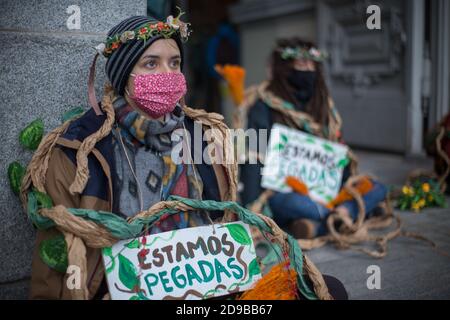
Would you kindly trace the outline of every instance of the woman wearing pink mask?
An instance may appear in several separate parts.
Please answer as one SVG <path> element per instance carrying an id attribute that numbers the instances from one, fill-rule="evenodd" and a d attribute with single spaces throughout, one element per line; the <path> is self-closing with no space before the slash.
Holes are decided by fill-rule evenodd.
<path id="1" fill-rule="evenodd" d="M 229 166 L 203 161 L 193 164 L 194 152 L 205 156 L 206 142 L 202 142 L 201 151 L 194 148 L 194 121 L 200 121 L 200 128 L 204 130 L 211 128 L 227 131 L 219 115 L 191 109 L 183 105 L 183 98 L 187 89 L 185 79 L 182 73 L 183 57 L 182 42 L 189 37 L 188 24 L 171 16 L 164 22 L 144 16 L 135 16 L 123 21 L 109 31 L 106 42 L 96 48 L 107 58 L 105 71 L 111 85 L 105 87 L 104 96 L 101 103 L 97 103 L 93 87 L 96 56 L 89 76 L 89 101 L 92 108 L 70 123 L 52 151 L 45 180 L 45 189 L 55 205 L 62 205 L 68 208 L 81 208 L 110 211 L 125 218 L 130 217 L 173 195 L 194 199 L 223 201 L 235 200 L 235 171 Z M 39 248 L 42 241 L 60 235 L 56 228 L 38 232 L 32 268 L 31 297 L 41 299 L 71 298 L 71 294 L 66 285 L 67 275 L 53 268 L 41 257 Z M 87 247 L 87 285 L 90 299 L 102 297 L 107 292 L 100 250 Z M 212 212 L 208 214 L 200 213 L 180 214 L 163 219 L 148 232 L 155 233 L 206 224 L 221 217 L 221 213 Z M 188 150 L 187 159 L 183 153 L 183 161 L 177 161 L 171 154 L 180 143 L 184 143 Z"/>

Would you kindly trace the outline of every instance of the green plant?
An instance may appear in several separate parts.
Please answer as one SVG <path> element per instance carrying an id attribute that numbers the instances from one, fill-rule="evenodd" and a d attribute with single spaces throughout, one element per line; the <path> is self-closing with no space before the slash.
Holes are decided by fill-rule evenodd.
<path id="1" fill-rule="evenodd" d="M 446 202 L 445 195 L 441 192 L 439 183 L 433 179 L 422 180 L 424 179 L 417 179 L 408 184 L 403 186 L 401 195 L 398 200 L 398 205 L 399 209 L 404 210 L 412 210 L 416 212 L 420 212 L 423 208 L 434 207 L 446 207 Z"/>

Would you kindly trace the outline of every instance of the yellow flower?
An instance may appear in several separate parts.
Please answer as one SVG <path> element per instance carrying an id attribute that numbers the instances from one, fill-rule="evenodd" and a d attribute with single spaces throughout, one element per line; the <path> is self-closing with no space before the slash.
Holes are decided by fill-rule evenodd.
<path id="1" fill-rule="evenodd" d="M 412 188 L 408 186 L 404 186 L 402 189 L 402 193 L 405 195 L 414 195 L 414 192 Z"/>
<path id="2" fill-rule="evenodd" d="M 420 199 L 419 201 L 415 202 L 412 203 L 411 208 L 417 213 L 424 207 L 426 203 L 425 199 Z"/>
<path id="3" fill-rule="evenodd" d="M 419 208 L 423 208 L 424 207 L 426 203 L 425 199 L 420 199 L 417 204 L 419 207 Z"/>
<path id="4" fill-rule="evenodd" d="M 422 190 L 426 193 L 428 193 L 430 190 L 430 185 L 428 183 L 424 183 L 422 186 Z"/>
<path id="5" fill-rule="evenodd" d="M 402 192 L 404 195 L 408 195 L 409 193 L 409 188 L 407 186 L 403 186 L 402 191 Z"/>
<path id="6" fill-rule="evenodd" d="M 417 214 L 420 210 L 420 207 L 417 202 L 416 202 L 412 203 L 411 209 L 412 208 Z"/>

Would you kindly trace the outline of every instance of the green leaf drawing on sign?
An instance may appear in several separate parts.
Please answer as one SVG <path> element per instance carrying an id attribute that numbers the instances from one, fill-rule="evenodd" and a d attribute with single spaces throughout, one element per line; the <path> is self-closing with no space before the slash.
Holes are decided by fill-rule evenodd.
<path id="1" fill-rule="evenodd" d="M 331 202 L 333 199 L 333 197 L 329 195 L 327 195 L 324 197 L 327 202 Z"/>
<path id="2" fill-rule="evenodd" d="M 112 272 L 114 270 L 115 266 L 115 259 L 113 255 L 112 254 L 112 249 L 111 247 L 110 247 L 103 248 L 103 254 L 111 259 L 111 265 L 106 268 L 106 273 L 108 274 Z"/>
<path id="3" fill-rule="evenodd" d="M 151 300 L 148 298 L 144 295 L 142 290 L 138 292 L 139 301 L 140 300 Z"/>
<path id="4" fill-rule="evenodd" d="M 284 149 L 285 145 L 284 145 L 280 143 L 279 143 L 275 145 L 273 150 L 280 152 Z"/>
<path id="5" fill-rule="evenodd" d="M 214 297 L 216 294 L 217 293 L 222 292 L 220 291 L 224 291 L 224 289 L 212 289 L 208 291 L 202 296 L 202 300 L 203 300 Z"/>
<path id="6" fill-rule="evenodd" d="M 315 139 L 312 137 L 307 137 L 306 140 L 306 142 L 311 144 L 316 143 L 316 139 Z"/>
<path id="7" fill-rule="evenodd" d="M 24 147 L 33 151 L 37 149 L 42 139 L 44 131 L 44 125 L 42 120 L 41 119 L 37 119 L 32 122 L 25 128 L 21 131 L 19 137 L 19 141 Z"/>
<path id="8" fill-rule="evenodd" d="M 104 249 L 103 247 L 103 251 L 102 249 L 104 255 L 109 257 L 112 256 L 112 247 L 105 247 Z"/>
<path id="9" fill-rule="evenodd" d="M 240 224 L 229 224 L 224 226 L 229 230 L 231 236 L 234 240 L 240 244 L 245 245 L 249 245 L 253 242 L 252 241 L 245 228 Z"/>
<path id="10" fill-rule="evenodd" d="M 227 289 L 228 291 L 229 292 L 234 290 L 237 286 L 241 286 L 241 287 L 246 285 L 252 281 L 253 277 L 261 273 L 258 263 L 256 258 L 252 260 L 249 265 L 249 272 L 248 279 L 245 281 L 238 282 L 234 283 Z"/>
<path id="11" fill-rule="evenodd" d="M 332 146 L 326 143 L 323 143 L 322 146 L 326 151 L 333 152 L 334 150 Z"/>
<path id="12" fill-rule="evenodd" d="M 176 230 L 174 230 L 167 239 L 165 239 L 162 237 L 158 236 L 154 237 L 152 241 L 144 246 L 147 247 L 147 248 L 152 246 L 157 240 L 162 240 L 160 241 L 166 242 L 170 241 L 175 235 L 176 234 Z"/>
<path id="13" fill-rule="evenodd" d="M 346 167 L 349 162 L 349 159 L 348 158 L 344 158 L 340 160 L 337 165 L 338 168 L 342 168 Z"/>
<path id="14" fill-rule="evenodd" d="M 139 285 L 139 280 L 137 275 L 137 271 L 133 263 L 124 256 L 120 254 L 119 254 L 118 258 L 119 264 L 119 277 L 120 281 L 129 289 L 132 290 L 136 287 L 135 286 Z"/>
<path id="15" fill-rule="evenodd" d="M 20 191 L 20 187 L 22 182 L 22 180 L 26 172 L 26 169 L 19 163 L 15 161 L 8 166 L 8 177 L 11 189 L 17 195 L 19 195 Z"/>
<path id="16" fill-rule="evenodd" d="M 140 296 L 135 296 L 137 295 L 133 296 L 128 300 L 142 300 L 138 297 Z"/>
<path id="17" fill-rule="evenodd" d="M 258 263 L 256 258 L 254 259 L 253 259 L 249 265 L 249 277 L 252 278 L 252 277 L 257 275 L 261 273 Z"/>
<path id="18" fill-rule="evenodd" d="M 285 144 L 288 142 L 288 137 L 284 134 L 280 134 L 280 137 L 284 145 Z"/>
<path id="19" fill-rule="evenodd" d="M 135 239 L 130 242 L 124 245 L 126 246 L 126 247 L 130 249 L 134 249 L 139 248 L 139 239 Z"/>

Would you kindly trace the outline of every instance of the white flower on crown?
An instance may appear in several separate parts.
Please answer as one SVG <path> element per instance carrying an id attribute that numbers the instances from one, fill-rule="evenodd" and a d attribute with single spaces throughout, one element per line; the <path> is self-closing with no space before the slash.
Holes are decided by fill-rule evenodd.
<path id="1" fill-rule="evenodd" d="M 104 43 L 102 43 L 98 44 L 95 48 L 96 50 L 99 54 L 103 54 L 103 53 L 106 47 Z"/>
<path id="2" fill-rule="evenodd" d="M 125 33 L 124 31 L 120 37 L 120 41 L 123 43 L 125 43 L 129 40 L 135 39 L 134 38 L 135 36 L 135 32 L 133 31 L 125 31 Z"/>
<path id="3" fill-rule="evenodd" d="M 188 29 L 189 24 L 181 21 L 179 21 L 180 30 L 180 34 L 182 38 L 186 38 L 189 37 L 190 33 L 189 28 Z"/>
<path id="4" fill-rule="evenodd" d="M 320 53 L 316 48 L 311 48 L 309 51 L 309 53 L 314 57 L 318 57 L 316 58 L 320 57 L 321 54 Z"/>
<path id="5" fill-rule="evenodd" d="M 179 19 L 175 18 L 171 15 L 167 17 L 166 23 L 170 26 L 176 30 L 178 30 L 180 27 L 178 23 L 180 22 Z"/>

